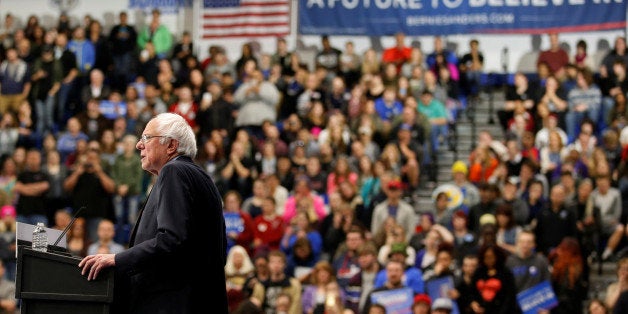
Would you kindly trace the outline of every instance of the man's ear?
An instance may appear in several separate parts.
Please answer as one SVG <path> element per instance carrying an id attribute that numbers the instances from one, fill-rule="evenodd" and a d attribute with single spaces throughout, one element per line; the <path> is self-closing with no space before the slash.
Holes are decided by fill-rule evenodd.
<path id="1" fill-rule="evenodd" d="M 167 151 L 168 155 L 172 154 L 176 154 L 178 149 L 179 143 L 179 141 L 175 139 L 170 139 L 167 149 Z"/>

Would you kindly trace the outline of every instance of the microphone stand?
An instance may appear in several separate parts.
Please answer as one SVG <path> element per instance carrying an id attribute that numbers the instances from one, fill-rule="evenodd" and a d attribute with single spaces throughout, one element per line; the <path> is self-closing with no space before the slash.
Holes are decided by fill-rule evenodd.
<path id="1" fill-rule="evenodd" d="M 56 240 L 53 245 L 53 246 L 57 246 L 57 245 L 60 241 L 66 234 L 77 218 L 80 213 L 81 212 L 87 207 L 85 206 L 81 206 L 73 216 L 71 221 L 70 222 L 66 227 L 61 234 Z"/>

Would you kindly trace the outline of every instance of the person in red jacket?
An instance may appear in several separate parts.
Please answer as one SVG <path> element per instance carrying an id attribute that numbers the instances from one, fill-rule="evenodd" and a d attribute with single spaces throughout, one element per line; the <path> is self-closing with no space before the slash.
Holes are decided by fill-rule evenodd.
<path id="1" fill-rule="evenodd" d="M 276 213 L 275 200 L 273 197 L 266 197 L 262 203 L 262 214 L 258 216 L 254 219 L 254 232 L 253 247 L 255 251 L 263 249 L 272 250 L 277 250 L 280 248 L 280 244 L 285 228 L 283 218 Z"/>

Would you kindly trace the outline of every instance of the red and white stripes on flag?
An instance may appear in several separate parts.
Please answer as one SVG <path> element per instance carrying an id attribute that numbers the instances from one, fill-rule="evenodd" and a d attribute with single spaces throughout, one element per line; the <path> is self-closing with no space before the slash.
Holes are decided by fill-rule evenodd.
<path id="1" fill-rule="evenodd" d="M 290 0 L 204 0 L 201 15 L 201 38 L 205 39 L 220 38 L 278 36 L 284 36 L 290 34 Z"/>

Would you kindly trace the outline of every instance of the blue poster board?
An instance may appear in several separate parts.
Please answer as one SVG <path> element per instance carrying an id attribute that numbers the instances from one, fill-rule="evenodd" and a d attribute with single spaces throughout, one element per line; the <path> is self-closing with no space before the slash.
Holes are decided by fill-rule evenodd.
<path id="1" fill-rule="evenodd" d="M 439 298 L 450 298 L 448 294 L 449 291 L 455 288 L 453 276 L 444 276 L 446 277 L 435 278 L 431 279 L 426 282 L 426 291 L 432 302 Z M 459 314 L 460 312 L 456 302 L 452 299 L 453 307 L 451 314 Z"/>
<path id="2" fill-rule="evenodd" d="M 223 214 L 225 222 L 225 231 L 227 235 L 233 232 L 239 234 L 244 231 L 244 221 L 238 213 L 228 212 L 224 212 Z M 230 237 L 227 237 L 227 251 L 236 244 L 234 240 Z"/>
<path id="3" fill-rule="evenodd" d="M 410 288 L 402 288 L 400 289 L 389 290 L 383 291 L 375 292 L 371 294 L 371 304 L 379 304 L 383 305 L 386 309 L 386 314 L 412 314 L 411 308 L 413 303 L 413 290 Z"/>
<path id="4" fill-rule="evenodd" d="M 127 106 L 126 102 L 114 102 L 107 100 L 101 100 L 99 105 L 99 109 L 102 114 L 108 119 L 113 120 L 121 116 L 123 117 L 126 116 L 127 110 Z"/>
<path id="5" fill-rule="evenodd" d="M 549 281 L 545 281 L 536 285 L 517 294 L 517 300 L 523 314 L 536 314 L 539 310 L 543 309 L 550 310 L 558 304 L 558 301 L 551 285 Z"/>

